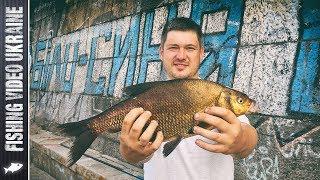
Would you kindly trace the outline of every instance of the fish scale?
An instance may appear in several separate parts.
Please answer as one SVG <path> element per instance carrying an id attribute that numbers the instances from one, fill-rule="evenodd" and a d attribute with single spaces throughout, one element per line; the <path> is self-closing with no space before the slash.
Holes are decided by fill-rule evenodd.
<path id="1" fill-rule="evenodd" d="M 232 111 L 237 115 L 241 115 L 247 113 L 253 101 L 246 95 L 238 91 L 226 87 L 210 81 L 195 79 L 183 79 L 179 80 L 175 80 L 155 82 L 151 82 L 135 85 L 127 88 L 123 91 L 130 97 L 128 99 L 121 102 L 97 115 L 82 121 L 63 124 L 60 127 L 64 133 L 77 137 L 71 149 L 69 156 L 69 166 L 78 160 L 81 156 L 92 143 L 96 137 L 105 132 L 120 132 L 124 117 L 131 109 L 141 107 L 146 111 L 150 111 L 152 115 L 146 124 L 145 128 L 150 124 L 151 120 L 157 121 L 158 125 L 156 131 L 162 131 L 164 136 L 164 141 L 170 141 L 165 145 L 163 153 L 166 156 L 171 153 L 174 148 L 178 145 L 181 139 L 193 135 L 192 128 L 196 125 L 193 118 L 195 113 L 203 111 L 207 107 L 214 105 L 223 107 Z M 201 126 L 205 128 L 210 126 Z M 240 97 L 241 103 L 238 102 Z"/>
<path id="2" fill-rule="evenodd" d="M 175 105 L 174 108 L 166 113 L 158 113 L 156 117 L 153 119 L 159 121 L 159 126 L 157 130 L 162 131 L 163 131 L 165 141 L 170 138 L 180 134 L 185 134 L 188 132 L 192 125 L 193 119 L 185 116 L 186 112 L 182 111 L 181 112 L 182 106 L 187 107 L 184 109 L 189 109 L 191 106 L 190 102 L 192 101 L 186 101 L 182 102 L 181 100 L 187 95 L 181 91 L 180 93 L 176 94 L 176 96 L 172 98 L 166 99 L 164 100 L 166 105 L 170 104 Z M 181 122 L 184 122 L 181 124 L 189 124 L 190 128 L 187 129 L 180 126 Z M 161 110 L 161 108 L 160 108 L 156 109 L 151 109 L 156 111 L 154 112 L 157 112 Z M 180 118 L 176 118 L 178 114 Z M 190 113 L 190 110 L 187 111 Z M 170 92 L 167 93 L 170 94 Z"/>

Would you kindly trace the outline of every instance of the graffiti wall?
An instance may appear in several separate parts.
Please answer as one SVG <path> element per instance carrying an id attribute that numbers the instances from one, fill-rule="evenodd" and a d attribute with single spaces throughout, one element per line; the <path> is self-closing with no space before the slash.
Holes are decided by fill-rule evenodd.
<path id="1" fill-rule="evenodd" d="M 249 117 L 251 123 L 257 128 L 259 135 L 259 144 L 251 155 L 245 159 L 236 161 L 236 179 L 318 179 L 320 172 L 320 57 L 320 7 L 316 1 L 290 0 L 248 0 L 244 1 L 222 0 L 149 1 L 144 0 L 136 1 L 125 0 L 117 1 L 89 0 L 78 1 L 66 0 L 55 0 L 42 2 L 38 0 L 32 0 L 31 4 L 30 61 L 31 118 L 42 112 L 48 120 L 61 123 L 82 120 L 100 112 L 108 107 L 110 99 L 122 98 L 122 89 L 133 84 L 159 80 L 165 78 L 158 51 L 163 24 L 175 17 L 189 17 L 200 24 L 204 33 L 205 57 L 201 62 L 200 71 L 201 78 L 217 82 L 244 92 L 257 101 L 261 113 Z"/>

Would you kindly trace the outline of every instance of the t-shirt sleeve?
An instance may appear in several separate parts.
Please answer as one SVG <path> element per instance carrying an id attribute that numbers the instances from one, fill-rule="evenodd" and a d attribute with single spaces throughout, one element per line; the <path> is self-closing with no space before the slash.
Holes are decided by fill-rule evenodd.
<path id="1" fill-rule="evenodd" d="M 241 122 L 245 123 L 250 124 L 249 119 L 244 115 L 239 116 L 237 117 Z"/>

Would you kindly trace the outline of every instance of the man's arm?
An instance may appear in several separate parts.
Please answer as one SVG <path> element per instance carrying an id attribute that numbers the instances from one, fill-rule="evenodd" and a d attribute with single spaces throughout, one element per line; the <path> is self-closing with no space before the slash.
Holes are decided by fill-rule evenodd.
<path id="1" fill-rule="evenodd" d="M 216 128 L 220 132 L 216 132 L 198 127 L 199 126 L 194 127 L 194 133 L 201 135 L 218 143 L 216 144 L 210 144 L 205 142 L 201 140 L 196 140 L 196 144 L 200 147 L 211 152 L 227 154 L 232 154 L 237 156 L 243 158 L 249 155 L 255 147 L 258 140 L 258 136 L 256 130 L 250 125 L 245 123 L 241 123 L 234 113 L 227 109 L 219 107 L 211 107 L 206 109 L 204 113 L 197 113 L 194 117 L 196 121 L 201 121 L 206 123 Z"/>
<path id="2" fill-rule="evenodd" d="M 235 154 L 237 157 L 244 158 L 248 156 L 253 150 L 256 146 L 258 141 L 258 135 L 256 129 L 249 124 L 241 122 L 241 125 L 243 133 L 242 139 L 244 146 L 243 150 L 238 153 Z"/>

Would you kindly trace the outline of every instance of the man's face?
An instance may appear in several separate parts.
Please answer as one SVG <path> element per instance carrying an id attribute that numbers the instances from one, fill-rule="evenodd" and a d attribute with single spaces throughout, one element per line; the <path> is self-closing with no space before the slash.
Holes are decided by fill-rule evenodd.
<path id="1" fill-rule="evenodd" d="M 195 78 L 198 78 L 198 72 L 200 61 L 203 57 L 204 53 L 204 49 L 203 48 L 198 40 L 196 32 L 190 31 L 180 31 L 174 30 L 168 32 L 166 40 L 160 48 L 160 56 L 169 79 Z"/>

